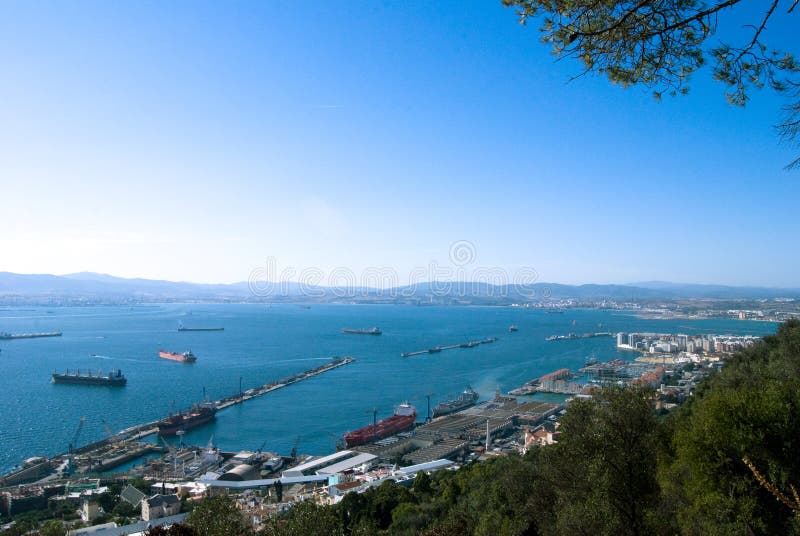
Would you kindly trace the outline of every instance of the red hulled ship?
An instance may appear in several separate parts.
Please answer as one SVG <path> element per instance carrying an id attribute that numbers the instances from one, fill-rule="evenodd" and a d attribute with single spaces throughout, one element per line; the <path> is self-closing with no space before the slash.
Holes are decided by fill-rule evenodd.
<path id="1" fill-rule="evenodd" d="M 213 402 L 204 402 L 194 406 L 189 410 L 185 412 L 170 416 L 163 420 L 158 422 L 158 434 L 164 436 L 176 435 L 179 430 L 185 431 L 209 422 L 215 419 L 215 415 L 218 410 L 216 406 Z"/>
<path id="2" fill-rule="evenodd" d="M 344 435 L 345 443 L 348 448 L 369 443 L 372 441 L 384 438 L 406 430 L 412 427 L 416 420 L 417 413 L 415 408 L 406 402 L 396 407 L 393 415 L 376 423 L 348 433 Z"/>
<path id="3" fill-rule="evenodd" d="M 197 359 L 191 351 L 189 351 L 182 353 L 178 353 L 161 350 L 159 352 L 159 357 L 165 359 L 171 360 L 184 363 L 194 363 Z"/>

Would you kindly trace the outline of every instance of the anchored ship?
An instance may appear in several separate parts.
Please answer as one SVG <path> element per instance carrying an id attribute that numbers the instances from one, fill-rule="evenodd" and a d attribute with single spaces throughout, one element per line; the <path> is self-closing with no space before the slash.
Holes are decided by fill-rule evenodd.
<path id="1" fill-rule="evenodd" d="M 37 333 L 17 334 L 13 334 L 6 332 L 2 332 L 0 335 L 0 340 L 28 339 L 34 338 L 53 337 L 58 337 L 62 336 L 62 332 Z"/>
<path id="2" fill-rule="evenodd" d="M 126 385 L 127 380 L 120 370 L 118 369 L 104 376 L 102 375 L 102 371 L 98 371 L 97 375 L 92 375 L 91 370 L 82 375 L 78 369 L 71 375 L 68 369 L 63 375 L 55 371 L 52 375 L 52 383 L 58 383 L 88 385 L 121 386 Z"/>
<path id="3" fill-rule="evenodd" d="M 479 397 L 479 394 L 473 390 L 469 385 L 457 398 L 439 404 L 434 408 L 433 413 L 434 418 L 441 416 L 450 414 L 475 405 Z"/>
<path id="4" fill-rule="evenodd" d="M 345 444 L 348 448 L 369 443 L 373 441 L 387 437 L 406 430 L 412 427 L 416 420 L 417 413 L 415 407 L 407 403 L 404 403 L 397 406 L 393 415 L 387 418 L 344 435 Z"/>
<path id="5" fill-rule="evenodd" d="M 370 329 L 342 329 L 342 332 L 348 334 L 352 334 L 375 335 L 381 335 L 382 331 L 377 327 L 374 327 Z"/>
<path id="6" fill-rule="evenodd" d="M 207 332 L 220 331 L 224 331 L 225 327 L 186 327 L 181 323 L 177 329 L 178 332 Z"/>
<path id="7" fill-rule="evenodd" d="M 171 360 L 184 363 L 194 363 L 197 359 L 191 351 L 189 351 L 182 353 L 178 353 L 161 350 L 159 352 L 159 357 L 165 359 Z"/>
<path id="8" fill-rule="evenodd" d="M 164 436 L 169 436 L 176 435 L 178 431 L 185 431 L 202 425 L 214 420 L 218 410 L 216 406 L 213 402 L 203 402 L 194 406 L 188 411 L 170 416 L 158 422 L 158 434 Z"/>

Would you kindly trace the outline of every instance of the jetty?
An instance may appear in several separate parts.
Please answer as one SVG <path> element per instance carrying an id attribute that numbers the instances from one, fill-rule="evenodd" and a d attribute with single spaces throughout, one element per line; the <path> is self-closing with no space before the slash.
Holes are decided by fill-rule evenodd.
<path id="1" fill-rule="evenodd" d="M 582 391 L 583 386 L 577 383 L 568 381 L 573 376 L 569 368 L 562 368 L 525 383 L 519 388 L 509 391 L 510 395 L 530 395 L 536 392 L 542 392 L 562 394 L 577 394 Z"/>
<path id="2" fill-rule="evenodd" d="M 0 477 L 1 486 L 33 481 L 55 480 L 66 475 L 71 465 L 77 472 L 91 472 L 105 471 L 152 452 L 163 452 L 162 447 L 149 443 L 140 443 L 140 439 L 157 433 L 160 419 L 128 427 L 115 435 L 107 428 L 109 435 L 104 439 L 79 447 L 74 448 L 69 452 L 58 454 L 49 459 L 43 458 L 41 462 L 41 472 L 24 471 L 19 475 L 13 473 Z M 356 360 L 352 357 L 337 357 L 327 363 L 276 381 L 223 398 L 214 402 L 216 408 L 220 410 L 289 386 L 351 363 Z"/>
<path id="3" fill-rule="evenodd" d="M 549 336 L 544 339 L 547 341 L 558 341 L 563 340 L 582 339 L 586 339 L 600 337 L 611 337 L 614 335 L 609 332 L 598 332 L 594 333 L 586 333 L 582 334 L 574 333 L 570 333 L 566 335 L 555 335 Z"/>
<path id="4" fill-rule="evenodd" d="M 344 366 L 356 360 L 352 357 L 349 356 L 345 357 L 336 357 L 330 362 L 315 368 L 302 372 L 296 374 L 274 382 L 265 384 L 259 387 L 247 390 L 242 393 L 222 399 L 216 403 L 217 409 L 223 409 L 266 394 L 310 378 L 324 373 L 339 367 Z"/>
<path id="5" fill-rule="evenodd" d="M 439 353 L 443 351 L 464 348 L 473 348 L 482 344 L 489 344 L 497 341 L 497 337 L 489 337 L 484 339 L 449 345 L 437 346 L 427 349 L 402 353 L 399 356 L 405 358 L 419 355 Z"/>

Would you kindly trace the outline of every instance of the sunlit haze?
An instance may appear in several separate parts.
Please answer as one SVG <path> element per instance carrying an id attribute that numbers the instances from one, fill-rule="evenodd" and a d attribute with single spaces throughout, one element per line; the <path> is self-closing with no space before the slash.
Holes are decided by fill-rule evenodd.
<path id="1" fill-rule="evenodd" d="M 568 81 L 582 70 L 576 61 L 555 62 L 533 26 L 524 28 L 499 0 L 491 2 L 212 3 L 208 2 L 2 2 L 0 18 L 0 271 L 61 274 L 88 271 L 131 277 L 208 282 L 241 282 L 271 258 L 278 268 L 319 269 L 326 275 L 343 266 L 357 273 L 371 267 L 392 267 L 403 281 L 413 270 L 436 263 L 452 266 L 451 245 L 466 240 L 474 250 L 465 268 L 535 269 L 539 280 L 569 283 L 667 281 L 798 287 L 798 175 L 782 169 L 796 154 L 778 140 L 774 129 L 783 101 L 768 91 L 756 92 L 746 109 L 730 107 L 706 70 L 695 75 L 690 96 L 655 101 L 647 88 L 621 89 L 592 74 Z M 768 29 L 776 42 L 791 44 L 787 17 Z"/>

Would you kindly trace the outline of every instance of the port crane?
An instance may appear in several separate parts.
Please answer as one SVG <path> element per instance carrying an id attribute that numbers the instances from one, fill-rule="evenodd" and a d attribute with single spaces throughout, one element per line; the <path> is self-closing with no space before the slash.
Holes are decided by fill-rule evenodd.
<path id="1" fill-rule="evenodd" d="M 297 449 L 299 445 L 301 439 L 302 438 L 298 435 L 291 450 L 291 457 L 293 460 L 297 458 Z"/>
<path id="2" fill-rule="evenodd" d="M 66 458 L 67 461 L 66 470 L 68 474 L 72 474 L 73 470 L 73 458 L 72 454 L 77 444 L 78 439 L 83 427 L 86 418 L 85 416 L 80 419 L 78 426 L 68 447 L 68 454 Z"/>
<path id="3" fill-rule="evenodd" d="M 85 416 L 80 419 L 79 424 L 76 430 L 70 443 L 69 442 L 68 452 L 71 454 L 77 445 L 78 438 L 81 432 L 84 424 L 86 420 Z"/>
<path id="4" fill-rule="evenodd" d="M 427 406 L 426 423 L 431 421 L 432 420 L 431 413 L 430 398 L 435 394 L 433 393 L 427 393 L 425 396 L 427 400 Z"/>
<path id="5" fill-rule="evenodd" d="M 335 442 L 336 448 L 337 451 L 344 450 L 345 448 L 345 444 L 342 438 L 339 437 L 329 432 L 326 432 L 329 437 Z"/>
<path id="6" fill-rule="evenodd" d="M 117 436 L 113 431 L 108 423 L 104 420 L 101 420 L 102 423 L 108 436 L 109 442 L 113 449 L 117 449 L 120 445 L 120 440 Z"/>
<path id="7" fill-rule="evenodd" d="M 376 435 L 377 429 L 377 418 L 378 408 L 376 407 L 372 407 L 374 408 L 370 411 L 366 411 L 367 414 L 372 413 L 373 417 L 372 436 L 372 443 L 374 443 L 377 439 Z"/>
<path id="8" fill-rule="evenodd" d="M 173 446 L 166 441 L 163 436 L 159 436 L 159 438 L 163 444 L 167 447 L 173 462 L 173 476 L 177 475 L 178 450 Z"/>

